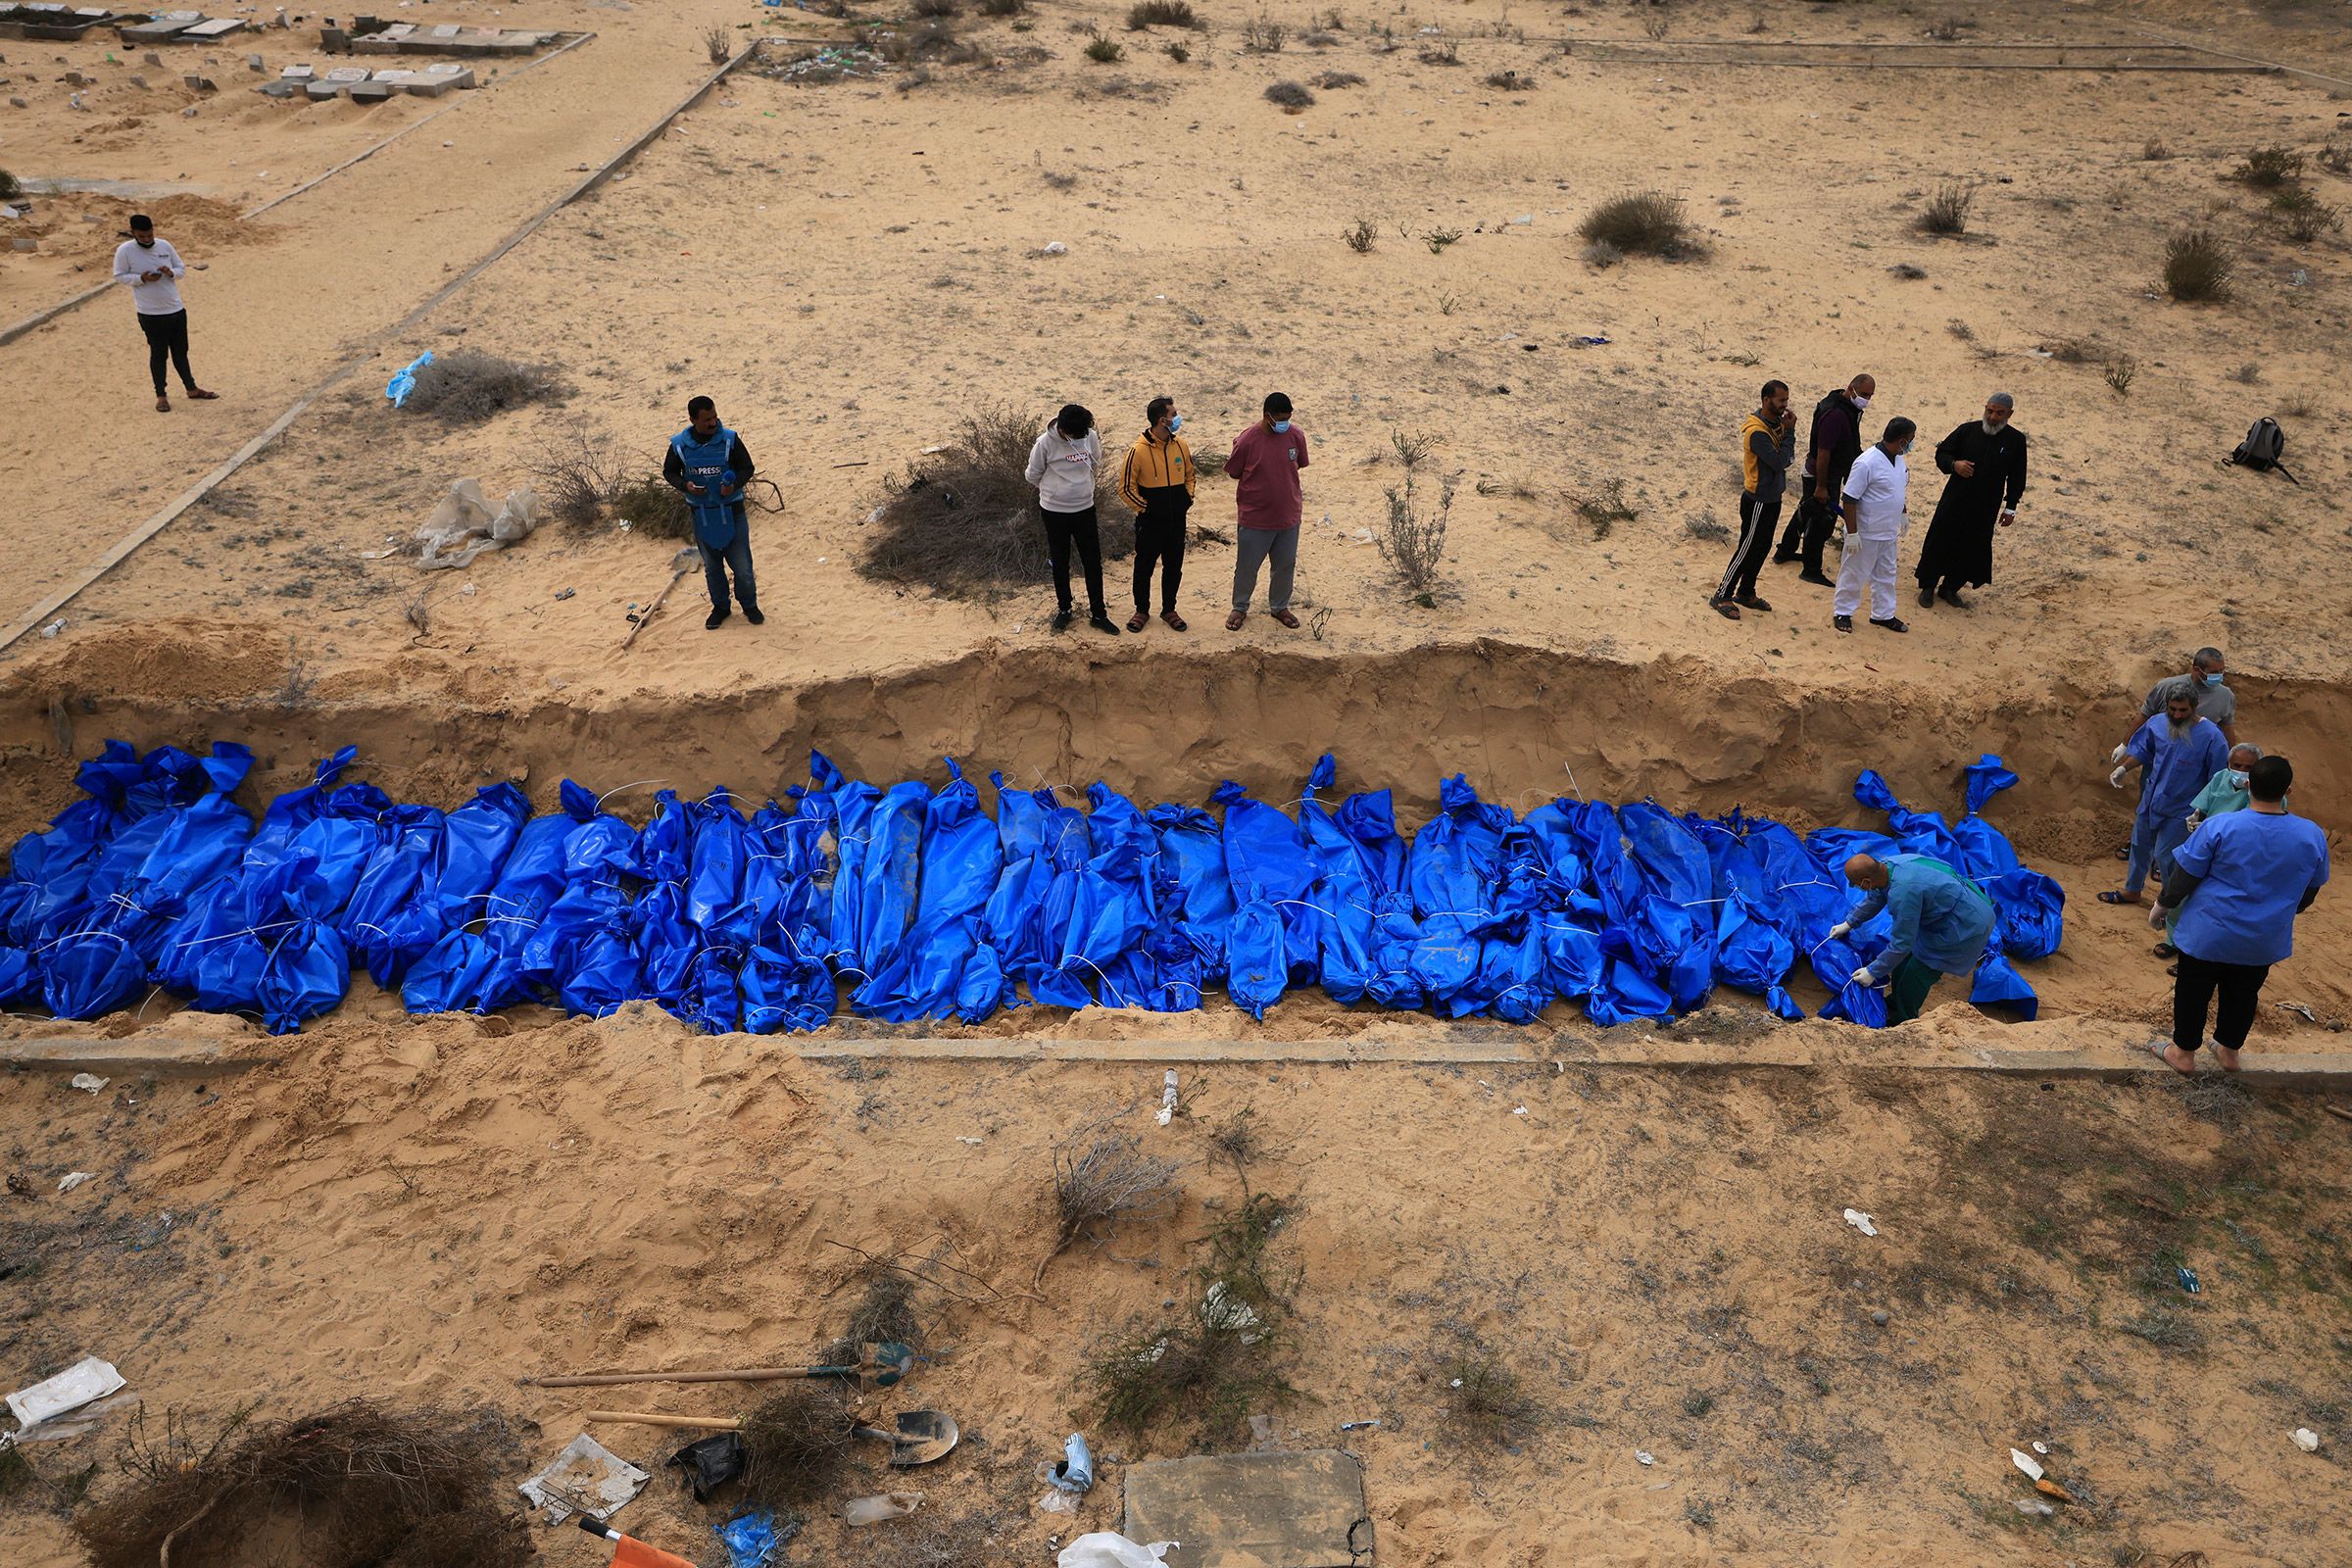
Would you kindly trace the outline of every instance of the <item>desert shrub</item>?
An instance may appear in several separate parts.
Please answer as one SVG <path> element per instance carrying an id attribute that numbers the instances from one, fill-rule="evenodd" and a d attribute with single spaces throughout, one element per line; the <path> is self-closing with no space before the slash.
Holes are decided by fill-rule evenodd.
<path id="1" fill-rule="evenodd" d="M 1686 521 L 1686 532 L 1692 538 L 1703 542 L 1716 543 L 1728 541 L 1732 535 L 1729 526 L 1718 519 L 1702 515 L 1693 515 Z"/>
<path id="2" fill-rule="evenodd" d="M 979 9 L 982 15 L 994 18 L 1009 17 L 1021 14 L 1025 8 L 1025 0 L 979 0 Z"/>
<path id="3" fill-rule="evenodd" d="M 832 1378 L 788 1383 L 745 1416 L 740 1432 L 747 1465 L 740 1485 L 742 1500 L 754 1506 L 784 1510 L 811 1502 L 831 1491 L 854 1456 L 854 1416 L 848 1404 L 848 1384 Z"/>
<path id="4" fill-rule="evenodd" d="M 713 65 L 724 65 L 732 53 L 731 39 L 727 28 L 721 25 L 711 25 L 704 31 L 703 39 L 710 62 Z"/>
<path id="5" fill-rule="evenodd" d="M 561 399 L 564 390 L 549 367 L 516 361 L 475 350 L 460 349 L 439 355 L 416 371 L 414 387 L 403 408 L 432 414 L 449 423 L 473 423 L 543 399 Z"/>
<path id="6" fill-rule="evenodd" d="M 2257 188 L 2277 188 L 2301 176 L 2305 167 L 2305 155 L 2281 145 L 2254 148 L 2230 174 L 2230 178 Z"/>
<path id="7" fill-rule="evenodd" d="M 1965 233 L 1974 192 L 1959 183 L 1948 183 L 1938 187 L 1931 198 L 1919 220 L 1920 227 L 1930 234 L 1955 236 Z"/>
<path id="8" fill-rule="evenodd" d="M 1189 47 L 1180 41 L 1170 41 L 1163 46 L 1163 53 L 1173 62 L 1181 65 L 1189 61 L 1191 54 Z"/>
<path id="9" fill-rule="evenodd" d="M 1050 564 L 1033 490 L 1023 476 L 1029 452 L 1045 421 L 1004 406 L 983 405 L 970 415 L 941 451 L 917 458 L 903 480 L 894 481 L 875 520 L 876 535 L 862 552 L 858 570 L 871 580 L 922 585 L 950 598 L 987 598 L 1033 587 L 1046 579 Z M 1102 530 L 1104 557 L 1118 559 L 1132 553 L 1132 530 L 1114 527 Z"/>
<path id="10" fill-rule="evenodd" d="M 1605 243 L 1623 254 L 1649 254 L 1673 261 L 1696 256 L 1702 251 L 1687 220 L 1682 200 L 1653 190 L 1622 193 L 1603 202 L 1579 224 L 1579 235 L 1589 242 Z"/>
<path id="11" fill-rule="evenodd" d="M 1196 15 L 1188 0 L 1138 0 L 1127 13 L 1126 25 L 1131 30 L 1142 30 L 1157 24 L 1199 30 L 1204 25 Z"/>
<path id="12" fill-rule="evenodd" d="M 2340 230 L 2343 221 L 2337 209 L 2322 202 L 2310 189 L 2299 186 L 2286 186 L 2274 192 L 2270 205 L 2287 238 L 2299 243 L 2308 243 L 2327 233 Z"/>
<path id="13" fill-rule="evenodd" d="M 1483 1348 L 1469 1347 L 1436 1358 L 1446 1407 L 1454 1424 L 1467 1435 L 1492 1445 L 1502 1446 L 1530 1424 L 1538 1413 L 1534 1402 L 1524 1394 L 1518 1376 L 1499 1357 Z"/>
<path id="14" fill-rule="evenodd" d="M 1333 90 L 1363 85 L 1366 79 L 1361 75 L 1350 72 L 1324 72 L 1311 79 L 1312 85 L 1323 90 Z"/>
<path id="15" fill-rule="evenodd" d="M 1264 89 L 1263 98 L 1295 114 L 1312 106 L 1315 100 L 1310 90 L 1296 81 L 1285 80 L 1273 83 Z"/>
<path id="16" fill-rule="evenodd" d="M 1349 249 L 1357 254 L 1367 254 L 1375 248 L 1377 236 L 1377 224 L 1369 218 L 1360 218 L 1349 227 L 1344 230 L 1341 236 Z"/>
<path id="17" fill-rule="evenodd" d="M 2227 241 L 2207 228 L 2192 228 L 2177 234 L 2167 241 L 2162 276 L 2168 294 L 2177 301 L 2208 301 L 2228 298 L 2236 261 L 2235 251 Z"/>
<path id="18" fill-rule="evenodd" d="M 152 1568 L 161 1560 L 191 1568 L 229 1568 L 244 1561 L 251 1541 L 294 1531 L 304 1568 L 517 1568 L 537 1555 L 521 1513 L 502 1480 L 515 1445 L 496 1414 L 384 1406 L 356 1399 L 302 1418 L 245 1429 L 249 1410 L 235 1412 L 206 1441 L 176 1412 L 168 1412 L 163 1434 L 152 1434 L 141 1413 L 133 1415 L 122 1460 L 125 1480 L 72 1522 L 92 1568 Z"/>
<path id="19" fill-rule="evenodd" d="M 1533 90 L 1538 84 L 1535 78 L 1512 70 L 1506 70 L 1492 74 L 1485 78 L 1487 86 L 1507 92 L 1524 92 Z"/>
<path id="20" fill-rule="evenodd" d="M 1605 270 L 1625 261 L 1625 252 L 1616 245 L 1606 240 L 1596 240 L 1587 245 L 1582 254 L 1582 260 L 1596 270 Z"/>
<path id="21" fill-rule="evenodd" d="M 2338 135 L 2329 139 L 2314 156 L 2321 167 L 2331 172 L 2339 174 L 2352 173 L 2352 137 Z M 0 171 L 0 181 L 5 181 L 5 172 Z"/>
<path id="22" fill-rule="evenodd" d="M 894 64 L 966 64 L 980 59 L 981 50 L 960 38 L 946 20 L 932 17 L 909 29 L 875 32 L 870 46 L 886 60 Z"/>
<path id="23" fill-rule="evenodd" d="M 1289 1304 L 1299 1279 L 1274 1264 L 1269 1253 L 1298 1212 L 1291 1200 L 1258 1193 L 1199 1240 L 1205 1255 L 1189 1272 L 1187 1297 L 1168 1318 L 1136 1323 L 1098 1342 L 1081 1378 L 1105 1425 L 1128 1434 L 1164 1433 L 1171 1424 L 1190 1423 L 1210 1443 L 1233 1435 L 1251 1411 L 1288 1401 L 1296 1393 L 1275 1365 L 1287 1343 Z"/>
<path id="24" fill-rule="evenodd" d="M 1925 30 L 1928 37 L 1937 41 L 1956 41 L 1963 31 L 1974 29 L 1978 24 L 1974 19 L 1954 17 L 1945 17 L 1930 24 Z"/>
<path id="25" fill-rule="evenodd" d="M 1410 597 L 1427 607 L 1433 604 L 1456 484 L 1454 477 L 1441 478 L 1436 507 L 1424 509 L 1413 466 L 1408 464 L 1404 485 L 1386 489 L 1387 514 L 1377 540 L 1379 551 Z"/>
<path id="26" fill-rule="evenodd" d="M 1408 432 L 1399 427 L 1392 428 L 1391 442 L 1401 466 L 1409 471 L 1415 468 L 1445 442 L 1443 437 L 1423 432 Z"/>
<path id="27" fill-rule="evenodd" d="M 2262 382 L 2262 370 L 2260 365 L 2254 362 L 2248 362 L 2238 366 L 2230 372 L 2230 379 L 2239 384 L 2252 386 Z"/>
<path id="28" fill-rule="evenodd" d="M 2135 359 L 2127 355 L 2120 355 L 2108 360 L 2102 368 L 2102 377 L 2118 396 L 2128 396 L 2136 376 L 2138 366 Z"/>
<path id="29" fill-rule="evenodd" d="M 953 18 L 960 14 L 960 0 L 910 0 L 908 12 L 917 18 L 936 19 Z"/>
<path id="30" fill-rule="evenodd" d="M 528 462 L 528 469 L 548 519 L 573 529 L 589 529 L 627 519 L 632 531 L 651 538 L 682 541 L 692 537 L 691 512 L 685 497 L 656 472 L 647 473 L 639 457 L 578 427 L 568 439 L 549 439 Z"/>
<path id="31" fill-rule="evenodd" d="M 1246 53 L 1277 53 L 1283 49 L 1287 34 L 1285 27 L 1262 15 L 1243 26 L 1243 48 Z"/>
<path id="32" fill-rule="evenodd" d="M 1421 236 L 1433 255 L 1442 254 L 1445 249 L 1463 238 L 1463 230 L 1448 228 L 1432 228 Z"/>
<path id="33" fill-rule="evenodd" d="M 1089 42 L 1084 51 L 1088 58 L 1100 64 L 1116 63 L 1124 58 L 1124 47 L 1116 42 L 1104 37 L 1097 36 Z"/>
<path id="34" fill-rule="evenodd" d="M 1602 483 L 1593 494 L 1569 496 L 1571 507 L 1590 527 L 1594 540 L 1605 540 L 1618 523 L 1637 521 L 1640 513 L 1625 500 L 1623 479 L 1612 478 Z"/>
<path id="35" fill-rule="evenodd" d="M 1458 42 L 1448 37 L 1439 37 L 1424 44 L 1417 55 L 1420 63 L 1435 66 L 1459 66 Z"/>
<path id="36" fill-rule="evenodd" d="M 6 169 L 0 169 L 0 200 L 12 200 L 23 194 L 23 187 L 20 179 Z"/>
<path id="37" fill-rule="evenodd" d="M 1046 1267 L 1093 1225 L 1127 1215 L 1160 1211 L 1172 1206 L 1181 1194 L 1176 1179 L 1180 1167 L 1176 1162 L 1144 1153 L 1139 1140 L 1130 1136 L 1101 1135 L 1079 1148 L 1082 1131 L 1054 1148 L 1053 1197 L 1058 1223 L 1055 1245 L 1038 1266 L 1037 1278 L 1042 1280 Z"/>
<path id="38" fill-rule="evenodd" d="M 1644 34 L 1653 42 L 1661 42 L 1667 38 L 1671 30 L 1671 18 L 1662 8 L 1653 8 L 1644 16 L 1642 24 Z"/>
<path id="39" fill-rule="evenodd" d="M 2140 155 L 2143 160 L 2152 162 L 2169 160 L 2174 156 L 2171 148 L 2160 139 L 2151 138 L 2144 143 Z"/>

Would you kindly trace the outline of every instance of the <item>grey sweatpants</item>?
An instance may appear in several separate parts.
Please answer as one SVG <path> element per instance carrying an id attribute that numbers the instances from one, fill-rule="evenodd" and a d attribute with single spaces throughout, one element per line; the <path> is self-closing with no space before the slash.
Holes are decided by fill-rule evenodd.
<path id="1" fill-rule="evenodd" d="M 1237 552 L 1233 590 L 1233 609 L 1238 612 L 1248 612 L 1253 596 L 1261 564 L 1271 559 L 1272 569 L 1269 586 L 1269 610 L 1282 612 L 1290 607 L 1299 528 L 1272 529 L 1237 528 Z"/>

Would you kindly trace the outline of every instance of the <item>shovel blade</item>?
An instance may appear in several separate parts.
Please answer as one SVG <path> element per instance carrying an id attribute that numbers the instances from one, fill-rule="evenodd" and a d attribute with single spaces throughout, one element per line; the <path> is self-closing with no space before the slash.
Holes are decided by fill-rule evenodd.
<path id="1" fill-rule="evenodd" d="M 958 1444 L 960 1435 L 956 1422 L 945 1412 L 920 1410 L 902 1412 L 897 1416 L 897 1430 L 888 1463 L 895 1468 L 906 1468 L 931 1463 L 948 1455 Z"/>

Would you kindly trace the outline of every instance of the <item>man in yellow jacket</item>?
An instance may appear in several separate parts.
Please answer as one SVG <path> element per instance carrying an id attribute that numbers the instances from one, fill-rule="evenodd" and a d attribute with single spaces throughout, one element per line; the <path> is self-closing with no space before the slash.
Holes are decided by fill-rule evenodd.
<path id="1" fill-rule="evenodd" d="M 1172 398 L 1163 395 L 1152 399 L 1147 407 L 1148 427 L 1129 450 L 1121 469 L 1118 488 L 1122 501 L 1136 513 L 1133 580 L 1134 612 L 1126 626 L 1131 633 L 1146 630 L 1150 615 L 1152 578 L 1155 564 L 1160 567 L 1160 619 L 1176 632 L 1188 627 L 1175 609 L 1181 580 L 1187 514 L 1196 489 L 1197 471 L 1188 444 L 1178 434 L 1182 421 Z"/>
<path id="2" fill-rule="evenodd" d="M 1781 508 L 1787 471 L 1794 458 L 1793 416 L 1789 409 L 1789 388 L 1786 382 L 1775 378 L 1763 384 L 1758 410 L 1745 417 L 1739 435 L 1743 486 L 1739 508 L 1741 529 L 1729 565 L 1710 597 L 1710 607 L 1726 618 L 1740 620 L 1742 608 L 1762 612 L 1772 608 L 1756 594 L 1757 577 L 1772 542 Z"/>

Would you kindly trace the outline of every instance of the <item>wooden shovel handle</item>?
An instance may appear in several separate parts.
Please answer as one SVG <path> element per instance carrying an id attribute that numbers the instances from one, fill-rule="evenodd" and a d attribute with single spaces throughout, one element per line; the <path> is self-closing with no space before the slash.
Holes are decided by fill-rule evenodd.
<path id="1" fill-rule="evenodd" d="M 854 1377 L 866 1368 L 859 1366 L 766 1368 L 677 1372 L 647 1371 L 547 1377 L 523 1380 L 524 1386 L 548 1388 L 605 1387 L 656 1382 L 685 1384 L 724 1382 L 757 1382 L 822 1377 Z"/>
<path id="2" fill-rule="evenodd" d="M 585 1413 L 584 1420 L 591 1422 L 617 1422 L 655 1427 L 716 1430 L 740 1430 L 741 1422 L 738 1418 L 683 1416 L 639 1412 L 591 1410 Z"/>

